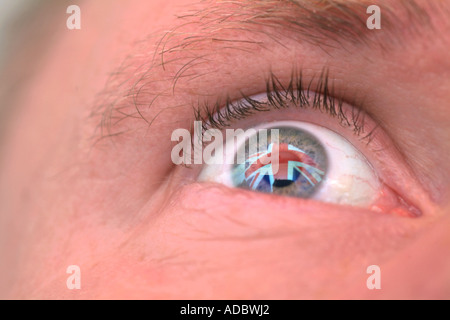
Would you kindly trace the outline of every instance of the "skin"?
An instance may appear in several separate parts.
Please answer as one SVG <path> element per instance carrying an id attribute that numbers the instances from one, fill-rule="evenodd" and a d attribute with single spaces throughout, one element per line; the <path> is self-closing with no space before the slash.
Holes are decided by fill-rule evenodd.
<path id="1" fill-rule="evenodd" d="M 113 127 L 112 132 L 127 131 L 122 135 L 99 139 L 99 118 L 91 110 L 103 110 L 98 95 L 109 81 L 109 74 L 117 69 L 127 55 L 145 52 L 144 59 L 131 59 L 132 69 L 151 59 L 162 31 L 181 25 L 176 15 L 185 11 L 191 0 L 161 1 L 91 1 L 82 4 L 82 29 L 74 31 L 65 30 L 64 21 L 68 16 L 63 11 L 58 22 L 62 29 L 51 44 L 33 76 L 22 90 L 17 114 L 12 121 L 2 154 L 0 185 L 1 235 L 0 298 L 81 298 L 216 299 L 381 298 L 450 299 L 450 215 L 450 162 L 445 161 L 450 149 L 450 60 L 448 22 L 437 22 L 439 41 L 430 41 L 432 34 L 424 32 L 413 42 L 386 55 L 367 47 L 352 55 L 340 49 L 327 56 L 321 49 L 288 37 L 282 39 L 284 48 L 259 35 L 229 31 L 228 36 L 243 40 L 264 41 L 271 50 L 259 49 L 258 54 L 241 50 L 218 51 L 208 57 L 212 61 L 193 66 L 190 70 L 197 78 L 180 78 L 174 91 L 170 78 L 189 60 L 188 52 L 172 52 L 166 57 L 180 60 L 152 70 L 147 80 L 152 85 L 138 97 L 146 104 L 160 93 L 151 108 L 141 108 L 145 119 L 157 118 L 151 125 L 139 118 L 128 118 Z M 193 121 L 192 104 L 199 96 L 211 103 L 225 91 L 237 99 L 240 90 L 252 94 L 263 92 L 267 70 L 272 69 L 283 84 L 288 82 L 294 64 L 299 61 L 307 68 L 306 77 L 328 64 L 339 88 L 358 90 L 366 96 L 368 112 L 382 122 L 386 138 L 379 141 L 385 149 L 386 159 L 375 167 L 384 178 L 390 180 L 383 166 L 393 165 L 398 181 L 387 181 L 400 196 L 411 198 L 423 213 L 419 219 L 310 200 L 283 197 L 233 189 L 220 185 L 194 181 L 201 168 L 174 166 L 170 158 L 172 131 L 177 128 L 189 128 Z M 381 267 L 381 290 L 368 290 L 366 268 L 374 264 Z M 68 290 L 66 267 L 77 264 L 81 270 L 81 290 Z M 133 85 L 138 77 L 125 74 L 126 87 Z M 137 115 L 132 104 L 125 102 L 125 113 Z M 196 32 L 196 25 L 185 25 L 181 31 Z M 155 34 L 137 47 L 136 42 L 148 34 Z M 378 154 L 365 149 L 368 159 Z M 322 125 L 332 124 L 331 117 L 324 119 Z M 209 45 L 199 47 L 206 55 Z M 170 45 L 176 44 L 178 38 L 174 36 Z"/>

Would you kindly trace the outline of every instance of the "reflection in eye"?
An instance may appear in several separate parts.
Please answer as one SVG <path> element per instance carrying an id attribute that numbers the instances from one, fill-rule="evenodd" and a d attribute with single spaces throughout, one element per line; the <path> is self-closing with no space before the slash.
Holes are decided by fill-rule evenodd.
<path id="1" fill-rule="evenodd" d="M 236 186 L 257 191 L 274 193 L 282 195 L 302 197 L 309 197 L 317 190 L 321 183 L 325 174 L 327 165 L 327 156 L 323 147 L 317 139 L 307 132 L 293 127 L 273 127 L 277 129 L 277 141 L 272 141 L 271 131 L 268 131 L 268 141 L 269 145 L 260 152 L 249 154 L 251 147 L 252 139 L 247 139 L 241 147 L 245 153 L 245 162 L 241 164 L 237 164 L 237 157 L 236 157 L 235 165 L 232 169 L 233 183 Z M 278 163 L 277 169 L 271 162 L 265 160 L 271 159 L 273 154 L 278 155 L 278 159 L 272 159 Z M 259 138 L 255 140 L 260 142 L 263 139 Z M 258 151 L 262 146 L 258 145 Z"/>
<path id="2" fill-rule="evenodd" d="M 236 187 L 261 192 L 272 193 L 284 196 L 307 198 L 312 198 L 320 201 L 359 206 L 369 206 L 375 201 L 380 191 L 381 184 L 364 156 L 348 141 L 340 135 L 326 128 L 306 122 L 294 121 L 279 121 L 264 124 L 255 128 L 258 139 L 243 135 L 238 137 L 236 146 L 229 141 L 225 142 L 225 153 L 217 152 L 218 155 L 223 154 L 227 157 L 232 157 L 233 162 L 226 159 L 213 161 L 203 169 L 199 177 L 200 180 L 222 183 L 230 187 Z M 245 159 L 241 164 L 237 159 L 237 154 L 244 151 Z M 278 134 L 276 139 L 272 139 L 273 129 L 277 129 Z M 267 139 L 261 139 L 260 134 L 263 130 L 267 135 Z M 258 148 L 250 148 L 253 141 L 258 142 Z M 256 154 L 250 151 L 257 149 Z M 274 152 L 277 156 L 271 157 Z M 271 158 L 270 162 L 265 158 Z"/>

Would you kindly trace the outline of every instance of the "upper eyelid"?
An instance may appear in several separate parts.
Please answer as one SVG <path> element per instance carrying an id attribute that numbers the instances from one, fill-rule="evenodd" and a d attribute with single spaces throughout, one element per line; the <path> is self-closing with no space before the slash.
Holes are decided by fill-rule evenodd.
<path id="1" fill-rule="evenodd" d="M 322 111 L 326 111 L 330 116 L 335 117 L 344 125 L 352 127 L 355 134 L 359 136 L 364 133 L 365 110 L 363 103 L 365 97 L 358 97 L 355 95 L 350 99 L 345 99 L 337 95 L 334 89 L 333 81 L 330 77 L 328 68 L 324 67 L 318 76 L 312 76 L 307 81 L 303 79 L 301 70 L 292 72 L 290 80 L 287 85 L 283 85 L 273 72 L 268 78 L 266 82 L 266 89 L 265 93 L 267 97 L 268 103 L 262 103 L 247 95 L 241 93 L 242 98 L 234 101 L 227 97 L 222 104 L 219 100 L 211 106 L 207 104 L 200 104 L 194 108 L 195 119 L 202 122 L 202 131 L 212 128 L 221 130 L 226 128 L 235 120 L 239 120 L 248 117 L 257 112 L 286 108 L 289 102 L 293 102 L 296 107 L 306 107 Z M 347 102 L 354 106 L 350 114 L 344 113 L 342 105 Z M 365 135 L 369 143 L 372 131 Z"/>
<path id="2" fill-rule="evenodd" d="M 378 42 L 371 38 L 374 33 L 368 33 L 360 18 L 367 16 L 364 9 L 365 2 L 358 4 L 352 1 L 327 0 L 316 7 L 313 2 L 299 0 L 290 3 L 287 11 L 288 1 L 275 2 L 245 1 L 234 3 L 235 7 L 216 3 L 185 15 L 179 16 L 179 24 L 158 38 L 153 49 L 153 57 L 149 60 L 148 54 L 133 56 L 125 61 L 122 67 L 117 70 L 100 96 L 105 96 L 105 101 L 95 105 L 92 115 L 101 115 L 100 129 L 112 135 L 116 134 L 110 127 L 126 118 L 130 119 L 139 118 L 143 119 L 150 125 L 156 116 L 146 114 L 141 106 L 151 104 L 167 91 L 174 91 L 174 87 L 184 74 L 185 70 L 192 68 L 194 64 L 208 63 L 208 56 L 223 49 L 250 49 L 260 45 L 259 41 L 264 38 L 280 45 L 279 34 L 286 38 L 293 37 L 298 41 L 316 47 L 324 46 L 326 41 L 333 40 L 342 48 L 345 43 L 353 43 L 350 38 L 359 40 L 359 44 L 375 46 Z M 424 31 L 432 25 L 431 14 L 437 15 L 439 5 L 432 9 L 421 6 L 409 6 L 399 5 L 403 15 L 393 11 L 388 0 L 383 7 L 384 36 L 393 36 L 392 41 L 384 41 L 383 47 L 391 43 L 396 44 L 404 42 L 407 38 L 403 31 L 412 25 L 419 25 Z M 167 77 L 164 71 L 174 67 L 176 71 L 168 77 L 165 91 L 156 93 L 150 97 L 140 96 L 148 91 L 142 88 Z M 253 36 L 243 38 L 228 32 L 233 30 Z M 262 34 L 261 30 L 268 27 L 269 31 Z M 345 32 L 336 32 L 336 30 L 347 30 L 347 38 Z M 204 50 L 204 45 L 208 43 L 208 50 Z M 252 41 L 255 34 L 260 38 Z M 219 19 L 221 14 L 228 19 Z M 429 21 L 428 24 L 418 23 L 422 21 Z M 111 92 L 115 92 L 112 97 L 107 97 Z M 329 50 L 337 50 L 335 45 Z M 173 52 L 176 58 L 170 58 Z M 148 47 L 141 49 L 148 52 Z M 303 21 L 300 26 L 297 21 Z M 159 68 L 161 72 L 154 72 Z M 343 19 L 342 15 L 348 19 Z"/>

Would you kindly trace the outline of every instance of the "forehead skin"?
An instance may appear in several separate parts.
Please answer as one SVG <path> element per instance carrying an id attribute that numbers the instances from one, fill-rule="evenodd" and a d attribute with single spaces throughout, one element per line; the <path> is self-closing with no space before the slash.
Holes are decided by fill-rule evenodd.
<path id="1" fill-rule="evenodd" d="M 244 41 L 241 46 L 208 55 L 205 60 L 222 63 L 191 63 L 191 73 L 186 71 L 174 88 L 173 76 L 195 56 L 188 55 L 196 50 L 230 47 L 215 37 L 182 51 L 176 43 L 185 32 L 199 33 L 198 25 L 184 25 L 178 16 L 192 9 L 206 9 L 207 2 L 193 5 L 191 0 L 163 1 L 91 1 L 81 4 L 82 30 L 70 31 L 65 28 L 66 13 L 61 11 L 57 41 L 51 43 L 19 99 L 18 110 L 3 150 L 0 181 L 0 255 L 0 297 L 15 298 L 375 298 L 449 298 L 450 290 L 448 249 L 450 245 L 448 196 L 449 162 L 442 161 L 449 151 L 449 60 L 446 40 L 426 41 L 429 34 L 415 35 L 424 42 L 417 41 L 391 53 L 382 66 L 374 66 L 363 57 L 371 48 L 351 56 L 343 50 L 335 52 L 332 58 L 325 58 L 322 50 L 288 37 L 282 41 L 288 49 L 276 46 L 265 36 L 233 30 L 220 31 L 223 36 Z M 385 129 L 396 136 L 412 171 L 425 173 L 418 178 L 436 196 L 437 210 L 433 215 L 409 220 L 350 209 L 342 210 L 329 205 L 290 199 L 271 198 L 269 203 L 262 203 L 259 195 L 196 184 L 186 186 L 182 178 L 177 178 L 170 159 L 170 134 L 174 128 L 189 126 L 193 119 L 191 105 L 199 95 L 205 99 L 219 96 L 221 92 L 255 91 L 264 78 L 263 71 L 275 66 L 282 81 L 298 58 L 311 69 L 326 63 L 333 67 L 337 79 L 365 92 L 372 90 L 373 111 L 386 123 Z M 165 68 L 159 62 L 153 74 L 141 69 L 150 66 L 161 35 L 177 26 L 178 33 L 168 35 Z M 366 266 L 380 264 L 383 271 L 383 290 L 376 292 L 366 289 Z M 66 286 L 66 267 L 79 264 L 82 272 L 82 290 L 68 290 Z M 406 96 L 401 105 L 413 104 L 418 107 L 398 114 L 389 106 L 399 92 Z M 394 93 L 380 89 L 387 78 L 404 84 Z M 433 32 L 444 37 L 448 24 L 437 23 Z M 112 107 L 112 126 L 100 124 Z M 411 124 L 407 128 L 389 120 L 393 116 Z M 259 40 L 271 45 L 267 50 L 260 49 Z M 128 89 L 137 100 L 131 102 L 126 95 Z M 362 80 L 367 73 L 372 75 L 370 84 Z M 113 139 L 98 138 L 125 132 Z M 116 123 L 121 111 L 126 118 Z M 136 86 L 143 78 L 147 86 Z M 273 213 L 285 212 L 281 218 Z M 110 74 L 118 70 L 124 75 Z M 443 170 L 435 170 L 439 162 Z"/>

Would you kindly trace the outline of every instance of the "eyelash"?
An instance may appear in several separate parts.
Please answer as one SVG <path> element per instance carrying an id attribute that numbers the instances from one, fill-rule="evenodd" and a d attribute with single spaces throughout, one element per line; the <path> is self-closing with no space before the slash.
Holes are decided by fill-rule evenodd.
<path id="1" fill-rule="evenodd" d="M 342 126 L 352 129 L 355 135 L 368 144 L 372 141 L 374 133 L 378 127 L 378 123 L 369 133 L 365 134 L 364 125 L 365 114 L 362 102 L 357 102 L 356 97 L 351 101 L 351 105 L 360 107 L 351 108 L 351 112 L 347 114 L 342 110 L 343 103 L 348 101 L 341 98 L 337 98 L 335 95 L 333 82 L 329 75 L 329 70 L 325 67 L 317 78 L 317 85 L 311 90 L 315 77 L 313 76 L 309 82 L 305 84 L 301 71 L 291 73 L 291 78 L 286 88 L 272 72 L 266 81 L 266 92 L 268 102 L 260 102 L 241 92 L 241 97 L 237 102 L 233 102 L 228 95 L 223 104 L 219 99 L 212 107 L 206 103 L 200 104 L 194 108 L 195 121 L 201 121 L 203 134 L 208 129 L 217 129 L 222 130 L 230 126 L 232 121 L 244 119 L 258 112 L 266 112 L 279 109 L 288 108 L 292 104 L 298 108 L 311 108 L 326 113 L 332 117 L 337 119 Z"/>

